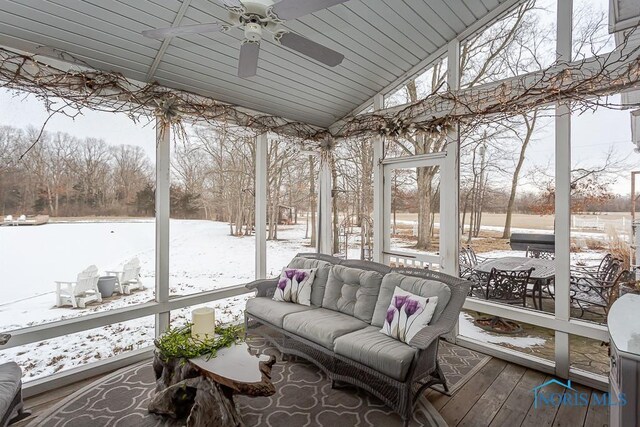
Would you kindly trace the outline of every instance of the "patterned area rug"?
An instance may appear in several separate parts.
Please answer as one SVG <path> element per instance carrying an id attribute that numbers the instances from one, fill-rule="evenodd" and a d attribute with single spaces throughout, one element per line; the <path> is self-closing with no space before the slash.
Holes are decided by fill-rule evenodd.
<path id="1" fill-rule="evenodd" d="M 272 376 L 277 392 L 274 396 L 253 398 L 240 396 L 235 399 L 246 426 L 310 426 L 346 427 L 359 426 L 402 426 L 401 418 L 376 398 L 357 388 L 348 386 L 331 389 L 331 384 L 323 372 L 314 365 L 299 358 L 283 361 L 279 352 L 259 338 L 252 338 L 252 344 L 268 354 L 275 354 L 278 359 L 272 370 Z M 120 370 L 104 377 L 69 396 L 31 422 L 28 427 L 104 427 L 108 426 L 127 427 L 166 427 L 182 426 L 180 422 L 147 413 L 147 405 L 154 393 L 154 375 L 150 362 L 144 362 Z M 490 357 L 441 341 L 439 352 L 439 361 L 453 392 L 460 387 L 491 358 Z M 421 398 L 416 405 L 411 426 L 424 426 L 443 427 L 447 425 L 440 415 L 425 398 Z"/>

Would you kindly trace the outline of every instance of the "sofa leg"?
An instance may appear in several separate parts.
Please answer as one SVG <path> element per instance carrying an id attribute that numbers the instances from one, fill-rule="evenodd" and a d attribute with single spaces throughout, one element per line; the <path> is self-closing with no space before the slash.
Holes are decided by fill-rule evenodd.
<path id="1" fill-rule="evenodd" d="M 22 407 L 17 410 L 17 415 L 9 421 L 8 425 L 10 425 L 18 422 L 27 418 L 32 415 L 31 412 L 25 411 Z"/>
<path id="2" fill-rule="evenodd" d="M 335 389 L 336 385 L 336 382 L 333 378 L 331 381 L 331 389 Z"/>
<path id="3" fill-rule="evenodd" d="M 445 376 L 439 364 L 439 362 L 436 362 L 436 372 L 438 377 L 441 381 L 441 383 L 444 389 L 445 393 L 449 393 L 449 390 Z"/>

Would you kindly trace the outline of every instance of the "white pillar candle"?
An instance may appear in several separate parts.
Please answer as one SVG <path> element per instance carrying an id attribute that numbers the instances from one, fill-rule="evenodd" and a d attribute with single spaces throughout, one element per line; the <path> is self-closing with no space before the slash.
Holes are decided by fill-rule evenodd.
<path id="1" fill-rule="evenodd" d="M 191 334 L 192 338 L 203 339 L 207 336 L 211 339 L 215 333 L 215 320 L 214 309 L 210 307 L 202 307 L 192 310 L 192 321 Z"/>

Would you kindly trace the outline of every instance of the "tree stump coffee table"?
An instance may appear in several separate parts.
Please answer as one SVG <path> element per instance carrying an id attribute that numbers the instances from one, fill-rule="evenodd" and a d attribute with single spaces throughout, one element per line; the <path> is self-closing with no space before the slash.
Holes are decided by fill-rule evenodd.
<path id="1" fill-rule="evenodd" d="M 148 408 L 149 412 L 179 419 L 187 418 L 186 425 L 190 427 L 234 427 L 243 426 L 242 420 L 235 406 L 233 394 L 253 396 L 272 396 L 276 390 L 271 380 L 271 369 L 276 360 L 274 356 L 258 355 L 245 343 L 240 343 L 217 351 L 217 356 L 209 359 L 205 356 L 187 360 L 178 358 L 163 360 L 156 352 L 153 363 L 156 379 L 156 394 L 149 404 Z"/>

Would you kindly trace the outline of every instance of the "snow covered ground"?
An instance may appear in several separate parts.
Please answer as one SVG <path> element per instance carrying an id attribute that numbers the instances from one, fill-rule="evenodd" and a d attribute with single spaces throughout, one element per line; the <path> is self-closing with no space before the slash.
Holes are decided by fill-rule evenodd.
<path id="1" fill-rule="evenodd" d="M 147 302 L 154 299 L 154 278 L 155 241 L 154 220 L 51 223 L 36 227 L 0 227 L 0 332 Z M 171 220 L 170 263 L 170 295 L 185 295 L 245 283 L 254 279 L 254 237 L 230 237 L 228 224 L 209 221 Z M 27 380 L 36 378 L 133 349 L 150 345 L 153 339 L 154 318 L 148 317 L 0 352 L 0 361 L 15 360 L 23 367 Z M 124 263 L 132 257 L 140 258 L 142 281 L 148 289 L 98 304 L 89 305 L 86 309 L 55 308 L 55 280 L 74 280 L 77 273 L 94 263 L 101 272 L 120 269 Z M 304 236 L 304 225 L 284 226 L 279 230 L 279 241 L 267 241 L 267 272 L 269 276 L 277 275 L 296 253 L 310 250 Z M 229 321 L 240 318 L 246 297 L 238 297 L 216 303 L 218 320 Z M 172 312 L 172 322 L 184 323 L 188 319 L 190 308 Z"/>
<path id="2" fill-rule="evenodd" d="M 459 318 L 459 331 L 460 335 L 483 342 L 495 344 L 507 344 L 519 348 L 527 348 L 537 346 L 543 346 L 546 342 L 543 338 L 532 336 L 519 336 L 491 333 L 486 331 L 475 325 L 473 317 L 466 313 L 462 312 Z"/>

